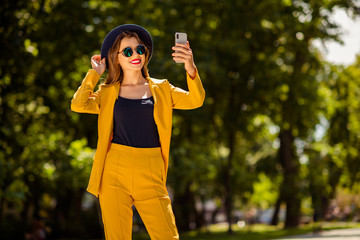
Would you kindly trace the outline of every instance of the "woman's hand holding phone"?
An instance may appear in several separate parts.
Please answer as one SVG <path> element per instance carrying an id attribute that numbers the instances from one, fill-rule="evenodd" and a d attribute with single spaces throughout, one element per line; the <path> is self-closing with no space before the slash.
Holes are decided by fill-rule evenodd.
<path id="1" fill-rule="evenodd" d="M 178 63 L 184 63 L 185 70 L 186 70 L 191 78 L 194 79 L 196 75 L 196 67 L 193 58 L 193 54 L 188 41 L 187 40 L 186 44 L 176 43 L 177 44 L 173 47 L 172 48 L 175 52 L 172 54 L 173 58 L 174 61 Z"/>
<path id="2" fill-rule="evenodd" d="M 91 58 L 91 65 L 93 69 L 97 71 L 97 73 L 101 76 L 104 71 L 105 71 L 106 65 L 106 58 L 103 58 L 101 61 L 101 56 L 99 55 L 93 55 Z"/>
<path id="3" fill-rule="evenodd" d="M 193 55 L 188 41 L 187 40 L 187 34 L 183 32 L 176 32 L 175 35 L 175 45 L 172 49 L 175 51 L 172 55 L 175 62 L 178 63 L 184 63 L 184 66 L 190 77 L 194 79 L 196 74 L 196 67 L 193 60 Z"/>

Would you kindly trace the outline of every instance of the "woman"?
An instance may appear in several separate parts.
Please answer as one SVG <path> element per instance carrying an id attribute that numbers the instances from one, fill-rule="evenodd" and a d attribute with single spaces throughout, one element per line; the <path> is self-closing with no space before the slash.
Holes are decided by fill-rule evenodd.
<path id="1" fill-rule="evenodd" d="M 192 109 L 202 106 L 205 96 L 205 92 L 193 60 L 193 56 L 189 44 L 177 44 L 172 49 L 176 51 L 172 55 L 174 60 L 183 62 L 187 74 L 188 92 L 173 86 L 166 80 L 160 80 L 148 77 L 147 66 L 153 52 L 153 44 L 150 34 L 143 28 L 137 25 L 127 24 L 113 29 L 104 39 L 101 50 L 101 55 L 95 55 L 91 58 L 92 66 L 73 98 L 71 104 L 71 109 L 76 112 L 98 114 L 98 141 L 87 191 L 99 198 L 106 239 L 131 239 L 132 231 L 132 205 L 134 204 L 142 219 L 151 238 L 160 240 L 173 239 L 179 239 L 170 199 L 166 187 L 172 120 L 172 109 Z M 95 93 L 94 88 L 105 69 L 109 68 L 106 80 Z"/>

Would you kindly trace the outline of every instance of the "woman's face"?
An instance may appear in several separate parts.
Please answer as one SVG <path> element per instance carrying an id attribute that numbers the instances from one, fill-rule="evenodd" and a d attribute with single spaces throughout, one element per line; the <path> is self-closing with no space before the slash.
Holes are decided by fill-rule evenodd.
<path id="1" fill-rule="evenodd" d="M 134 37 L 129 37 L 131 38 L 126 38 L 122 39 L 120 46 L 118 57 L 118 62 L 119 60 L 120 65 L 124 72 L 127 71 L 141 71 L 141 70 L 145 63 L 145 54 L 139 55 L 136 51 L 136 49 L 140 44 L 136 38 Z M 128 57 L 124 56 L 122 52 L 126 47 L 130 47 L 133 51 L 133 52 L 132 56 Z"/>

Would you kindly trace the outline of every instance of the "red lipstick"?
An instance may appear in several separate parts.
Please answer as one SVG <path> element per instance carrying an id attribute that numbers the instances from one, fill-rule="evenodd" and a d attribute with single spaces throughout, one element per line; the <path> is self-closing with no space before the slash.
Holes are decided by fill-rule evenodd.
<path id="1" fill-rule="evenodd" d="M 129 62 L 132 64 L 136 64 L 137 65 L 141 63 L 141 59 L 134 59 Z"/>

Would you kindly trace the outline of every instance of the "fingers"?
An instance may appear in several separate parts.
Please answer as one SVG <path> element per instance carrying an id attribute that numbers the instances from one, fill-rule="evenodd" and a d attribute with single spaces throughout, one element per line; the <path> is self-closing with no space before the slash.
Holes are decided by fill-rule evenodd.
<path id="1" fill-rule="evenodd" d="M 192 55 L 192 50 L 187 45 L 183 44 L 175 44 L 177 45 L 172 48 L 175 52 L 173 53 L 172 54 L 173 57 L 180 57 L 186 59 L 192 59 L 193 53 Z"/>
<path id="2" fill-rule="evenodd" d="M 100 64 L 105 61 L 106 58 L 101 59 L 101 55 L 93 55 L 91 58 L 91 60 L 93 60 L 99 64 Z"/>
<path id="3" fill-rule="evenodd" d="M 95 55 L 91 57 L 91 63 L 92 69 L 96 70 L 100 76 L 101 75 L 104 71 L 106 67 L 106 58 L 101 59 L 101 56 L 99 55 Z"/>
<path id="4" fill-rule="evenodd" d="M 177 54 L 173 55 L 173 60 L 179 63 L 179 62 L 184 63 L 185 63 L 185 65 L 189 63 L 192 63 L 193 61 L 192 56 L 184 55 L 180 54 Z"/>
<path id="5" fill-rule="evenodd" d="M 193 57 L 193 55 L 191 49 L 187 47 L 188 48 L 186 48 L 182 46 L 175 46 L 174 48 L 173 46 L 174 53 L 172 53 L 173 58 L 184 58 L 182 59 L 187 60 L 191 61 Z"/>
<path id="6" fill-rule="evenodd" d="M 173 57 L 173 60 L 178 63 L 185 63 L 186 61 L 187 60 L 181 57 Z"/>
<path id="7" fill-rule="evenodd" d="M 192 49 L 191 51 L 189 44 L 188 46 L 188 41 L 187 44 L 185 44 L 175 43 L 177 44 L 173 47 L 171 48 L 176 51 L 188 52 L 192 52 Z"/>
<path id="8" fill-rule="evenodd" d="M 106 58 L 101 59 L 101 56 L 99 55 L 95 55 L 91 57 L 91 62 L 96 66 L 104 64 L 106 64 Z"/>
<path id="9" fill-rule="evenodd" d="M 98 66 L 100 64 L 96 63 L 98 62 L 96 61 L 92 58 L 91 60 L 91 64 L 93 68 Z"/>
<path id="10" fill-rule="evenodd" d="M 172 53 L 173 59 L 174 60 L 177 62 L 184 63 L 189 62 L 189 63 L 193 61 L 193 56 L 192 51 L 190 47 L 189 43 L 187 40 L 186 44 L 182 44 L 178 43 L 173 47 L 171 48 L 176 52 Z"/>
<path id="11" fill-rule="evenodd" d="M 101 57 L 100 55 L 94 55 L 90 58 L 96 61 L 100 61 Z"/>
<path id="12" fill-rule="evenodd" d="M 174 57 L 186 59 L 191 60 L 192 58 L 192 54 L 180 52 L 175 52 L 173 53 L 172 54 L 173 58 Z"/>

